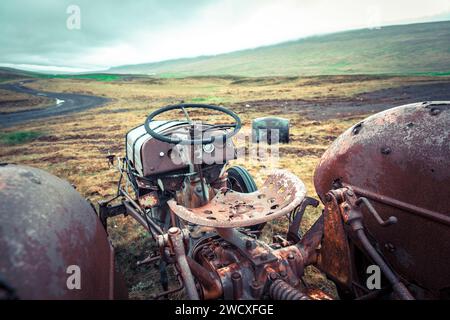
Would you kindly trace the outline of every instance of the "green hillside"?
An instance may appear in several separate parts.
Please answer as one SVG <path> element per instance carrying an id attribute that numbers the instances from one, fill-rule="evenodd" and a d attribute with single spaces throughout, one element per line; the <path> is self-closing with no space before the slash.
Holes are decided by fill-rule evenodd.
<path id="1" fill-rule="evenodd" d="M 173 60 L 153 63 L 123 66 L 112 68 L 107 72 L 114 73 L 139 74 L 150 74 L 161 77 L 177 77 L 205 75 L 266 76 L 278 75 L 283 76 L 314 75 L 359 74 L 450 75 L 450 21 L 382 27 L 381 29 L 364 29 L 311 37 L 276 45 L 211 56 Z"/>

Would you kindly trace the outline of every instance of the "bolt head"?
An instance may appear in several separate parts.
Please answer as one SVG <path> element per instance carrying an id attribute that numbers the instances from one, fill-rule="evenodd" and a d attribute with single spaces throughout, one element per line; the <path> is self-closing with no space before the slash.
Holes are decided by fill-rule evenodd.
<path id="1" fill-rule="evenodd" d="M 381 153 L 385 155 L 387 155 L 391 153 L 392 151 L 390 147 L 384 147 L 381 149 Z"/>
<path id="2" fill-rule="evenodd" d="M 433 108 L 430 110 L 430 114 L 434 116 L 439 114 L 441 111 L 441 110 L 437 108 Z"/>
<path id="3" fill-rule="evenodd" d="M 278 277 L 278 276 L 275 272 L 271 272 L 269 275 L 269 278 L 273 281 L 277 279 Z"/>
<path id="4" fill-rule="evenodd" d="M 159 247 L 163 247 L 165 245 L 164 241 L 164 237 L 162 235 L 158 235 L 157 238 L 157 242 Z"/>
<path id="5" fill-rule="evenodd" d="M 241 277 L 240 273 L 236 272 L 233 272 L 231 277 L 233 278 L 231 279 L 237 280 L 241 278 Z"/>
<path id="6" fill-rule="evenodd" d="M 385 247 L 389 252 L 394 252 L 396 248 L 395 247 L 392 243 L 387 243 L 386 242 Z"/>

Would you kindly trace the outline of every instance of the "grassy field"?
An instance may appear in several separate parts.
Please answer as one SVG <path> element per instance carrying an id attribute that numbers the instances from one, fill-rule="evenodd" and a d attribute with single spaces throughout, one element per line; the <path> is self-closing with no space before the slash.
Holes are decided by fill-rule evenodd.
<path id="1" fill-rule="evenodd" d="M 110 69 L 111 73 L 153 74 L 159 77 L 179 77 L 203 75 L 272 76 L 276 75 L 287 76 L 333 75 L 352 74 L 443 75 L 450 75 L 450 21 L 383 27 L 379 29 L 364 29 L 310 37 L 280 44 L 218 55 L 165 61 L 145 64 L 122 66 Z"/>
<path id="2" fill-rule="evenodd" d="M 314 168 L 329 144 L 346 129 L 367 115 L 336 115 L 319 120 L 310 119 L 295 108 L 283 109 L 286 102 L 295 100 L 310 101 L 329 99 L 339 100 L 350 99 L 361 93 L 381 89 L 428 82 L 435 79 L 423 77 L 348 76 L 247 78 L 227 77 L 201 77 L 178 79 L 137 78 L 126 81 L 103 81 L 60 78 L 46 79 L 42 78 L 27 85 L 34 88 L 51 92 L 71 92 L 92 94 L 112 98 L 111 102 L 99 108 L 76 114 L 37 121 L 3 130 L 0 135 L 0 162 L 11 162 L 42 168 L 73 183 L 81 194 L 94 202 L 114 195 L 118 176 L 115 170 L 109 166 L 105 158 L 108 153 L 124 156 L 124 136 L 128 130 L 142 123 L 149 112 L 159 107 L 181 101 L 190 102 L 223 104 L 239 114 L 243 122 L 242 132 L 249 134 L 252 119 L 260 116 L 281 115 L 291 121 L 291 144 L 280 146 L 280 162 L 271 164 L 255 159 L 238 159 L 231 163 L 244 165 L 254 176 L 257 184 L 261 185 L 267 173 L 273 168 L 284 168 L 293 172 L 305 182 L 310 196 L 316 197 L 313 185 Z M 136 262 L 148 254 L 152 245 L 149 236 L 130 218 L 120 217 L 109 221 L 110 234 L 116 250 L 119 267 L 125 275 L 131 298 L 137 299 L 148 298 L 152 292 L 159 289 L 157 269 L 147 266 L 136 267 Z M 267 225 L 264 237 L 269 238 L 274 233 L 286 232 L 287 220 L 281 219 Z M 308 228 L 320 214 L 321 208 L 307 210 L 303 228 Z M 331 290 L 320 273 L 311 271 L 307 274 L 310 280 L 320 286 Z M 198 118 L 209 121 L 221 120 L 213 115 L 203 114 Z M 259 101 L 270 101 L 265 107 L 253 107 Z"/>

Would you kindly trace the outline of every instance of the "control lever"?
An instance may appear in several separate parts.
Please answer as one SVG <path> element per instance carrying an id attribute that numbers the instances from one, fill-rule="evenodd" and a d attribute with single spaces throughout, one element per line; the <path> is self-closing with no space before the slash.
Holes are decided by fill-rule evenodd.
<path id="1" fill-rule="evenodd" d="M 287 235 L 287 240 L 293 242 L 291 243 L 296 243 L 300 241 L 299 230 L 303 215 L 305 210 L 308 205 L 315 207 L 319 206 L 319 201 L 313 198 L 309 197 L 305 197 L 305 198 L 301 203 L 294 211 L 293 221 L 292 222 L 289 227 Z"/>
<path id="2" fill-rule="evenodd" d="M 398 219 L 394 216 L 390 216 L 387 220 L 383 220 L 367 198 L 363 197 L 359 197 L 355 202 L 358 207 L 362 204 L 364 204 L 367 208 L 368 210 L 381 226 L 386 227 L 391 225 L 397 223 Z"/>

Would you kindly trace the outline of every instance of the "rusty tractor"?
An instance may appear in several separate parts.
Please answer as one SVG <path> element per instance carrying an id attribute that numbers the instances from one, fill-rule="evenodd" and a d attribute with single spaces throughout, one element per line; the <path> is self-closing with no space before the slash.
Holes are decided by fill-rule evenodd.
<path id="1" fill-rule="evenodd" d="M 141 263 L 159 262 L 162 291 L 153 295 L 156 300 L 183 289 L 189 299 L 252 299 L 305 300 L 330 298 L 329 294 L 308 286 L 304 279 L 305 267 L 314 266 L 335 283 L 340 299 L 444 299 L 450 297 L 450 273 L 447 268 L 450 257 L 450 102 L 423 102 L 393 108 L 369 117 L 350 128 L 334 141 L 322 157 L 315 171 L 314 180 L 315 189 L 324 207 L 321 215 L 308 231 L 301 234 L 300 227 L 305 210 L 309 206 L 317 207 L 321 202 L 308 196 L 303 182 L 290 172 L 278 169 L 269 174 L 259 190 L 248 172 L 242 167 L 229 167 L 228 162 L 236 157 L 236 148 L 231 139 L 241 128 L 240 118 L 230 110 L 220 106 L 185 104 L 164 107 L 150 114 L 144 124 L 128 132 L 126 136 L 126 156 L 117 160 L 120 177 L 116 197 L 98 203 L 98 218 L 104 228 L 92 230 L 98 223 L 91 212 L 71 227 L 80 237 L 71 240 L 64 235 L 72 219 L 70 210 L 93 211 L 74 196 L 70 199 L 55 195 L 66 220 L 57 224 L 59 242 L 91 243 L 95 233 L 98 253 L 92 260 L 104 265 L 112 265 L 104 234 L 108 219 L 118 215 L 130 215 L 147 230 L 157 245 L 158 253 L 145 259 Z M 8 165 L 0 168 L 0 175 L 1 213 L 23 220 L 33 198 L 19 197 L 15 203 L 12 190 L 18 187 L 32 194 L 31 183 L 16 185 L 12 182 L 18 180 L 10 177 L 12 171 L 29 170 Z M 27 233 L 18 241 L 8 241 L 13 235 L 6 235 L 2 228 L 0 247 L 9 249 L 0 260 L 0 274 L 7 288 L 20 296 L 27 284 L 15 276 L 20 268 L 14 265 L 13 256 L 21 242 L 25 243 L 31 235 Z M 285 236 L 276 236 L 271 244 L 258 238 L 267 221 L 283 218 L 290 220 Z M 189 112 L 219 111 L 232 119 L 231 123 L 204 123 L 192 120 Z M 110 266 L 108 279 L 95 278 L 91 281 L 102 281 L 102 296 L 114 298 L 113 271 Z M 370 288 L 367 284 L 367 271 L 372 265 L 380 270 L 380 287 Z M 154 120 L 158 115 L 178 109 L 185 115 L 186 120 Z M 54 243 L 52 233 L 47 232 L 28 245 L 40 248 L 48 241 Z M 179 284 L 169 287 L 167 269 L 171 264 Z M 58 248 L 67 253 L 56 264 L 74 257 L 67 248 Z M 46 212 L 46 206 L 35 206 L 32 212 Z M 31 261 L 22 260 L 25 267 Z M 26 180 L 28 174 L 20 173 Z"/>

